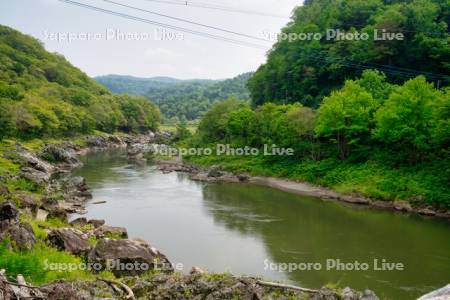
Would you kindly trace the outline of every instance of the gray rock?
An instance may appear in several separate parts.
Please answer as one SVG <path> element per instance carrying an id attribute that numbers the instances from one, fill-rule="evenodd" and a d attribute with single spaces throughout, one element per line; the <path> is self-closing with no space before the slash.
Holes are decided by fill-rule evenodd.
<path id="1" fill-rule="evenodd" d="M 103 148 L 107 148 L 108 146 L 108 144 L 105 138 L 104 137 L 94 136 L 89 136 L 87 139 L 87 144 L 92 147 Z"/>
<path id="2" fill-rule="evenodd" d="M 15 205 L 11 202 L 9 201 L 7 201 L 0 204 L 0 222 L 5 221 L 19 220 L 18 219 L 19 215 L 19 211 Z"/>
<path id="3" fill-rule="evenodd" d="M 93 228 L 97 228 L 105 224 L 105 220 L 99 219 L 92 219 L 88 221 L 88 224 L 91 224 L 95 227 Z"/>
<path id="4" fill-rule="evenodd" d="M 347 287 L 342 290 L 341 300 L 359 300 L 359 296 L 358 292 L 355 291 L 348 287 Z"/>
<path id="5" fill-rule="evenodd" d="M 130 239 L 115 240 L 105 239 L 98 242 L 96 246 L 91 250 L 88 256 L 88 261 L 92 263 L 97 263 L 101 264 L 103 268 L 107 268 L 117 276 L 132 275 L 138 275 L 150 270 L 157 268 L 172 271 L 172 268 L 170 263 L 165 256 L 154 250 L 145 242 L 138 240 L 128 240 Z M 123 266 L 132 266 L 130 269 Z M 112 262 L 115 264 L 112 266 Z"/>
<path id="6" fill-rule="evenodd" d="M 29 180 L 38 185 L 42 185 L 49 182 L 51 174 L 52 173 L 47 173 L 33 168 L 27 167 L 25 167 L 21 169 L 21 174 L 20 172 L 21 177 L 25 178 Z"/>
<path id="7" fill-rule="evenodd" d="M 360 296 L 360 300 L 379 300 L 379 299 L 373 291 L 366 289 L 363 293 L 361 297 Z"/>
<path id="8" fill-rule="evenodd" d="M 77 227 L 82 227 L 88 224 L 88 222 L 86 218 L 84 217 L 80 217 L 75 219 L 70 222 L 71 225 Z"/>
<path id="9" fill-rule="evenodd" d="M 214 165 L 215 166 L 211 166 L 208 170 L 207 175 L 209 177 L 219 177 L 223 175 L 223 172 L 221 172 L 219 167 Z"/>
<path id="10" fill-rule="evenodd" d="M 35 235 L 31 226 L 27 223 L 22 223 L 15 226 L 11 226 L 11 227 L 8 231 L 11 238 L 15 243 L 20 250 L 29 250 L 33 249 L 34 245 L 35 245 L 36 241 Z"/>
<path id="11" fill-rule="evenodd" d="M 76 158 L 75 153 L 72 149 L 67 150 L 60 145 L 48 145 L 44 148 L 43 155 L 45 159 L 55 162 L 59 162 L 71 165 L 79 165 L 80 163 L 78 159 Z"/>
<path id="12" fill-rule="evenodd" d="M 48 234 L 47 239 L 50 244 L 54 246 L 60 250 L 69 252 L 77 255 L 81 254 L 86 253 L 90 250 L 90 246 L 85 235 L 81 231 L 71 228 L 65 228 L 63 229 L 57 229 L 53 230 Z"/>
<path id="13" fill-rule="evenodd" d="M 431 292 L 422 296 L 423 297 L 418 298 L 418 300 L 446 300 L 450 299 L 450 284 L 449 284 L 444 287 L 437 290 Z"/>
<path id="14" fill-rule="evenodd" d="M 127 229 L 123 227 L 115 227 L 106 225 L 102 225 L 94 230 L 94 234 L 97 238 L 110 237 L 114 236 L 115 237 L 124 238 L 128 238 L 128 236 Z"/>

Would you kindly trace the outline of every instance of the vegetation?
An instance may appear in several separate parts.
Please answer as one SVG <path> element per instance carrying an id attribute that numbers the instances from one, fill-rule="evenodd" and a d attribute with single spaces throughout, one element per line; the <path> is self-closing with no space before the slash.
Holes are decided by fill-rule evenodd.
<path id="1" fill-rule="evenodd" d="M 276 43 L 268 55 L 267 62 L 260 67 L 248 83 L 254 106 L 269 102 L 281 104 L 299 102 L 308 107 L 318 107 L 325 96 L 335 89 L 341 88 L 346 80 L 358 78 L 366 68 L 375 68 L 384 71 L 390 82 L 400 84 L 420 74 L 426 74 L 428 81 L 440 82 L 440 86 L 450 83 L 450 67 L 449 24 L 448 1 L 434 0 L 369 0 L 365 1 L 355 0 L 311 0 L 296 9 L 293 15 L 293 20 L 281 31 L 287 35 L 306 33 L 318 33 L 322 35 L 321 39 L 299 39 L 294 40 L 282 39 Z M 328 29 L 339 29 L 341 33 L 366 33 L 370 37 L 366 39 L 326 39 Z M 384 30 L 391 33 L 403 33 L 404 40 L 374 40 L 375 29 L 379 34 Z"/>
<path id="2" fill-rule="evenodd" d="M 149 79 L 126 76 L 111 75 L 96 77 L 95 80 L 104 85 L 113 92 L 118 93 L 125 93 L 144 96 L 156 102 L 169 123 L 197 119 L 203 115 L 216 101 L 221 101 L 233 96 L 240 99 L 249 99 L 250 97 L 246 84 L 252 73 L 245 73 L 231 79 L 223 80 L 180 80 L 162 77 L 147 78 Z"/>
<path id="3" fill-rule="evenodd" d="M 112 132 L 119 130 L 130 132 L 142 132 L 150 129 L 155 130 L 160 120 L 159 110 L 155 105 L 142 97 L 122 95 L 113 95 L 86 75 L 66 61 L 62 55 L 46 53 L 40 42 L 5 26 L 0 26 L 0 139 L 11 137 L 27 139 L 38 137 L 53 137 L 70 136 L 80 133 L 86 134 L 98 130 L 106 132 Z"/>
<path id="4" fill-rule="evenodd" d="M 303 106 L 299 103 L 283 105 L 266 103 L 254 109 L 246 102 L 231 99 L 215 104 L 205 115 L 199 125 L 198 134 L 187 141 L 193 146 L 198 147 L 215 143 L 227 143 L 234 147 L 248 146 L 260 149 L 265 145 L 292 148 L 295 156 L 215 156 L 191 157 L 187 159 L 202 165 L 216 164 L 233 171 L 248 172 L 256 175 L 277 176 L 307 181 L 331 187 L 344 192 L 351 192 L 386 200 L 409 200 L 418 205 L 431 205 L 450 208 L 450 192 L 448 184 L 450 180 L 450 162 L 448 158 L 450 141 L 449 109 L 450 105 L 450 89 L 438 90 L 422 76 L 410 80 L 401 85 L 388 84 L 385 74 L 378 71 L 366 70 L 360 79 L 346 81 L 341 89 L 324 98 L 321 106 L 316 110 Z"/>

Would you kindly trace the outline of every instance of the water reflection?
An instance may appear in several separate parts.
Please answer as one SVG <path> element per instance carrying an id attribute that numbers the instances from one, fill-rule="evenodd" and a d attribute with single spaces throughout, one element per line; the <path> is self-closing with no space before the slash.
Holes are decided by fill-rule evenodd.
<path id="1" fill-rule="evenodd" d="M 349 208 L 339 203 L 294 195 L 264 187 L 240 184 L 206 184 L 190 181 L 185 175 L 174 173 L 164 175 L 151 166 L 129 164 L 121 151 L 92 153 L 84 158 L 85 166 L 76 172 L 84 177 L 93 189 L 94 199 L 107 200 L 106 204 L 89 206 L 89 218 L 105 218 L 109 224 L 128 227 L 130 236 L 145 238 L 166 253 L 173 262 L 181 262 L 186 266 L 186 270 L 195 265 L 214 271 L 230 271 L 241 274 L 259 275 L 276 280 L 288 280 L 307 287 L 319 287 L 327 283 L 336 283 L 342 286 L 349 285 L 357 289 L 371 288 L 386 299 L 411 299 L 423 293 L 446 284 L 450 278 L 450 240 L 448 236 L 450 227 L 448 222 L 431 220 L 374 210 Z M 374 271 L 372 267 L 367 271 L 346 271 L 326 270 L 326 259 L 340 259 L 344 262 L 358 261 L 372 263 L 375 258 L 404 263 L 406 271 Z M 285 263 L 320 262 L 324 269 L 317 271 L 300 271 L 284 273 L 264 269 L 266 259 L 272 262 Z"/>

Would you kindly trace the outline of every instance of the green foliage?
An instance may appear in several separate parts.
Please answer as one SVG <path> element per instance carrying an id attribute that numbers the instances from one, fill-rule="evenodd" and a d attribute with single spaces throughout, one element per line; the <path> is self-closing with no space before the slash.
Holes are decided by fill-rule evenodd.
<path id="1" fill-rule="evenodd" d="M 268 102 L 282 104 L 298 102 L 311 107 L 318 107 L 324 97 L 334 90 L 342 87 L 346 80 L 358 78 L 366 68 L 376 68 L 386 72 L 388 82 L 401 84 L 413 76 L 400 72 L 398 68 L 412 69 L 427 75 L 429 80 L 433 79 L 429 73 L 442 74 L 450 74 L 449 22 L 448 1 L 434 0 L 399 0 L 393 1 L 371 0 L 317 0 L 298 7 L 293 14 L 292 20 L 281 32 L 286 34 L 319 33 L 323 39 L 299 40 L 290 41 L 286 39 L 278 41 L 269 52 L 267 62 L 260 67 L 248 82 L 252 100 L 255 106 Z M 357 32 L 370 34 L 367 40 L 348 40 L 326 39 L 327 29 L 338 29 L 342 32 Z M 404 40 L 374 40 L 374 32 L 377 28 L 378 32 L 384 29 L 388 32 L 404 34 Z M 390 92 L 383 93 L 378 82 L 371 77 L 372 88 L 360 82 L 361 86 L 372 92 L 374 99 L 382 98 Z M 449 75 L 440 84 L 448 84 L 450 80 Z"/>
<path id="2" fill-rule="evenodd" d="M 236 172 L 247 172 L 255 175 L 284 177 L 311 182 L 330 187 L 342 192 L 359 194 L 385 200 L 409 200 L 419 205 L 429 204 L 450 208 L 450 193 L 448 183 L 450 179 L 450 163 L 448 159 L 450 130 L 450 104 L 449 89 L 442 91 L 437 90 L 421 76 L 397 86 L 387 83 L 384 74 L 376 71 L 366 71 L 359 80 L 347 80 L 342 89 L 332 92 L 330 96 L 325 97 L 320 108 L 316 110 L 297 104 L 280 105 L 266 103 L 252 110 L 247 103 L 232 99 L 215 104 L 201 120 L 197 135 L 190 140 L 196 146 L 224 143 L 240 146 L 248 146 L 261 149 L 265 145 L 275 144 L 280 147 L 293 148 L 295 156 L 196 156 L 186 158 L 199 165 L 217 165 L 224 169 Z"/>
<path id="3" fill-rule="evenodd" d="M 8 249 L 8 241 L 6 240 L 0 244 L 0 265 L 7 270 L 7 276 L 15 276 L 18 274 L 23 274 L 28 283 L 39 284 L 45 283 L 59 279 L 72 280 L 82 279 L 89 280 L 95 279 L 94 275 L 87 271 L 79 270 L 72 271 L 68 270 L 63 271 L 57 270 L 51 270 L 48 266 L 51 264 L 64 264 L 77 266 L 82 263 L 82 259 L 74 256 L 66 252 L 62 252 L 46 245 L 42 242 L 38 242 L 32 251 L 15 252 Z"/>
<path id="4" fill-rule="evenodd" d="M 442 129 L 438 124 L 445 124 L 449 119 L 441 119 L 441 117 L 446 118 L 445 113 L 442 115 L 441 108 L 448 107 L 448 100 L 438 91 L 434 89 L 432 84 L 427 83 L 424 77 L 419 77 L 405 83 L 405 85 L 396 89 L 377 112 L 375 117 L 377 124 L 374 133 L 375 137 L 385 143 L 393 144 L 403 152 L 414 156 L 421 155 L 435 147 L 440 145 L 434 144 L 430 136 L 442 136 Z"/>
<path id="5" fill-rule="evenodd" d="M 73 136 L 79 133 L 90 133 L 96 130 L 111 132 L 121 129 L 130 132 L 140 132 L 157 129 L 160 119 L 159 110 L 153 103 L 140 97 L 120 96 L 113 96 L 107 90 L 76 68 L 71 65 L 60 55 L 47 53 L 38 41 L 5 26 L 0 26 L 0 139 L 11 137 L 18 137 L 24 139 L 29 139 L 37 137 L 51 137 Z"/>
<path id="6" fill-rule="evenodd" d="M 170 78 L 160 77 L 148 78 L 137 78 L 129 76 L 124 76 L 112 75 L 96 77 L 95 80 L 104 85 L 113 92 L 145 96 L 157 103 L 166 118 L 175 122 L 198 119 L 210 108 L 213 103 L 233 97 L 240 99 L 249 99 L 249 92 L 246 86 L 251 73 L 245 73 L 231 79 L 223 80 L 181 80 Z"/>
<path id="7" fill-rule="evenodd" d="M 377 107 L 377 103 L 367 91 L 356 83 L 348 80 L 342 90 L 332 93 L 331 96 L 324 98 L 323 102 L 318 111 L 319 116 L 316 128 L 317 135 L 330 138 L 337 143 L 339 157 L 343 159 L 347 158 L 350 152 L 351 146 L 358 146 L 362 139 L 366 139 L 370 134 L 370 129 L 372 120 L 372 116 Z"/>

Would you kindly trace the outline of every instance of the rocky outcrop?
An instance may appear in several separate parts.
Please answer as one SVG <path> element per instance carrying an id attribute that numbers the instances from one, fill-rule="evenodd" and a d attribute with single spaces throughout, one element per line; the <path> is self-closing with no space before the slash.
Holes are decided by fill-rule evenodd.
<path id="1" fill-rule="evenodd" d="M 431 292 L 417 299 L 418 300 L 446 300 L 450 299 L 450 284 L 448 284 L 448 285 L 442 288 Z"/>
<path id="2" fill-rule="evenodd" d="M 97 228 L 105 224 L 105 220 L 99 219 L 92 219 L 88 221 L 88 224 L 90 224 L 95 228 Z"/>
<path id="3" fill-rule="evenodd" d="M 149 246 L 146 242 L 139 240 L 133 240 L 127 239 L 119 240 L 105 239 L 98 242 L 88 255 L 88 259 L 90 263 L 98 263 L 105 269 L 112 271 L 116 276 L 133 275 L 138 275 L 154 269 L 169 271 L 173 270 L 173 269 L 169 261 L 165 256 L 155 249 Z"/>
<path id="4" fill-rule="evenodd" d="M 102 225 L 94 230 L 94 235 L 98 238 L 110 237 L 113 238 L 128 238 L 128 236 L 127 229 L 123 227 L 117 227 L 105 225 Z"/>
<path id="5" fill-rule="evenodd" d="M 0 205 L 0 241 L 9 238 L 11 242 L 21 250 L 31 250 L 36 242 L 36 239 L 32 227 L 27 223 L 23 223 L 19 221 L 19 217 L 20 213 L 16 206 L 11 202 L 7 201 Z"/>
<path id="6" fill-rule="evenodd" d="M 76 156 L 77 151 L 79 151 L 79 147 L 76 146 L 71 143 L 66 142 L 61 144 L 53 144 L 45 146 L 41 157 L 51 162 L 59 164 L 59 168 L 66 169 L 72 169 L 81 165 L 81 163 Z"/>
<path id="7" fill-rule="evenodd" d="M 87 237 L 84 233 L 78 230 L 71 228 L 64 228 L 62 229 L 57 229 L 50 231 L 47 237 L 49 244 L 53 246 L 62 251 L 66 251 L 78 255 L 86 253 L 90 250 L 90 246 L 88 242 Z"/>

